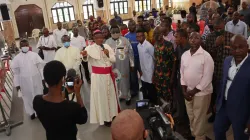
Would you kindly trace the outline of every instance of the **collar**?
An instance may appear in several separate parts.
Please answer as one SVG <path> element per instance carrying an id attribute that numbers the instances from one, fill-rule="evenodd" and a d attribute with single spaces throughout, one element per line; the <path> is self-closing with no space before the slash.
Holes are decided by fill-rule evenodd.
<path id="1" fill-rule="evenodd" d="M 240 26 L 241 21 L 240 19 L 236 25 L 233 24 L 233 19 L 231 22 L 231 25 L 236 26 Z"/>
<path id="2" fill-rule="evenodd" d="M 139 43 L 141 46 L 145 45 L 147 40 L 145 39 L 143 43 L 141 43 L 143 44 Z"/>
<path id="3" fill-rule="evenodd" d="M 248 54 L 241 62 L 241 63 L 236 66 L 235 60 L 234 57 L 231 62 L 231 66 L 235 66 L 235 67 L 240 68 L 246 60 L 248 58 Z"/>
<path id="4" fill-rule="evenodd" d="M 195 56 L 193 55 L 203 54 L 204 53 L 204 49 L 200 46 L 198 50 L 192 55 Z M 191 51 L 189 50 L 190 55 L 191 55 Z"/>

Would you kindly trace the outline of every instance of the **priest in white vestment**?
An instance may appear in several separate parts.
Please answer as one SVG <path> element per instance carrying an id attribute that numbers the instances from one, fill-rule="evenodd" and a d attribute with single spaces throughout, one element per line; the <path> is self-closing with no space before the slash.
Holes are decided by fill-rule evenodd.
<path id="1" fill-rule="evenodd" d="M 80 74 L 79 67 L 81 63 L 81 59 L 80 50 L 78 48 L 70 46 L 70 37 L 68 35 L 64 35 L 61 40 L 63 45 L 65 46 L 61 48 L 56 52 L 56 54 L 54 60 L 57 60 L 61 62 L 65 65 L 67 72 L 70 69 L 75 69 L 78 75 Z"/>
<path id="2" fill-rule="evenodd" d="M 89 46 L 83 51 L 80 53 L 83 55 L 83 59 L 88 62 L 91 66 L 92 68 L 91 83 L 90 116 L 90 123 L 98 123 L 101 125 L 106 124 L 104 125 L 109 126 L 113 119 L 120 111 L 120 107 L 118 101 L 117 89 L 116 87 L 114 74 L 112 72 L 112 65 L 116 60 L 115 55 L 113 49 L 109 46 L 105 44 L 102 44 L 104 39 L 104 38 L 100 30 L 98 30 L 93 33 L 95 44 Z"/>
<path id="3" fill-rule="evenodd" d="M 55 53 L 57 46 L 56 42 L 53 36 L 51 35 L 49 35 L 49 30 L 46 28 L 44 28 L 43 31 L 43 36 L 40 37 L 38 42 L 37 47 L 38 48 L 42 50 L 43 50 L 44 60 L 45 62 L 49 62 L 53 60 L 54 60 L 55 54 Z"/>
<path id="4" fill-rule="evenodd" d="M 36 95 L 40 95 L 43 94 L 43 68 L 45 64 L 45 63 L 36 52 L 29 51 L 29 44 L 27 40 L 22 40 L 20 43 L 21 52 L 16 56 L 14 58 L 12 62 L 11 63 L 11 69 L 13 70 L 14 76 L 14 85 L 17 89 L 18 91 L 20 90 L 22 94 L 22 98 L 23 100 L 26 113 L 31 116 L 31 120 L 35 118 L 35 112 L 33 108 L 33 99 Z"/>

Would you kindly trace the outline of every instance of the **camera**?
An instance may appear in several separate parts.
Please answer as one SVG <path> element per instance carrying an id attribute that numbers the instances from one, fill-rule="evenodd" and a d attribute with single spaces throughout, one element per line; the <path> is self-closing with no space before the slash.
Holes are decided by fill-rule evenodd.
<path id="1" fill-rule="evenodd" d="M 185 140 L 181 135 L 176 132 L 173 131 L 171 124 L 171 122 L 164 112 L 164 109 L 162 108 L 166 108 L 166 103 L 163 103 L 163 107 L 158 106 L 152 107 L 149 106 L 149 100 L 138 100 L 140 101 L 136 101 L 136 110 L 140 115 L 143 119 L 145 127 L 145 129 L 149 130 L 149 135 L 151 140 Z"/>
<path id="2" fill-rule="evenodd" d="M 67 73 L 66 80 L 66 84 L 68 88 L 73 89 L 74 87 L 74 83 L 77 78 L 78 83 L 79 81 L 79 77 L 77 75 L 75 70 L 73 69 L 69 69 Z"/>

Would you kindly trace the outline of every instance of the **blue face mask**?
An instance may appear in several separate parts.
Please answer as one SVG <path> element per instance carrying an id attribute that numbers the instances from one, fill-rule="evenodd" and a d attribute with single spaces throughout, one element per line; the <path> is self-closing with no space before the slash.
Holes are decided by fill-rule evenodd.
<path id="1" fill-rule="evenodd" d="M 65 48 L 68 48 L 70 46 L 70 42 L 65 42 L 64 45 Z"/>

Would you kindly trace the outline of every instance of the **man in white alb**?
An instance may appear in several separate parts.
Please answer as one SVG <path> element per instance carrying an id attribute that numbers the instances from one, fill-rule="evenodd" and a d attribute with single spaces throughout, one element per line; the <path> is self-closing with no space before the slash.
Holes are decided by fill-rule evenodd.
<path id="1" fill-rule="evenodd" d="M 49 32 L 48 28 L 44 28 L 43 31 L 43 36 L 40 37 L 37 45 L 37 48 L 42 50 L 43 56 L 44 56 L 44 60 L 45 62 L 49 62 L 53 60 L 54 60 L 56 48 L 57 46 L 56 42 L 53 36 L 49 34 Z"/>
<path id="2" fill-rule="evenodd" d="M 53 31 L 53 35 L 56 41 L 58 49 L 62 47 L 63 47 L 63 45 L 61 41 L 62 36 L 64 35 L 68 35 L 68 34 L 67 30 L 62 28 L 62 23 L 60 22 L 58 22 L 57 25 L 58 28 Z"/>
<path id="3" fill-rule="evenodd" d="M 43 68 L 45 64 L 45 62 L 41 59 L 37 53 L 30 51 L 29 50 L 29 44 L 27 40 L 22 40 L 20 43 L 21 52 L 16 56 L 14 58 L 12 62 L 11 63 L 11 69 L 13 70 L 14 76 L 14 85 L 17 89 L 17 91 L 21 90 L 23 100 L 26 113 L 30 116 L 32 120 L 35 119 L 35 112 L 33 108 L 33 100 L 36 95 L 42 95 L 43 93 L 43 83 L 44 85 L 43 76 Z"/>
<path id="4" fill-rule="evenodd" d="M 113 49 L 109 46 L 105 44 L 103 44 L 104 37 L 101 32 L 102 31 L 98 30 L 93 32 L 93 36 L 94 38 L 95 44 L 89 46 L 83 51 L 81 53 L 83 56 L 84 61 L 88 61 L 88 63 L 92 66 L 91 85 L 90 109 L 90 123 L 98 123 L 101 125 L 105 124 L 106 126 L 110 126 L 111 123 L 113 119 L 120 111 L 120 107 L 118 101 L 117 88 L 115 82 L 115 77 L 112 71 L 112 64 L 116 62 L 116 58 Z"/>

